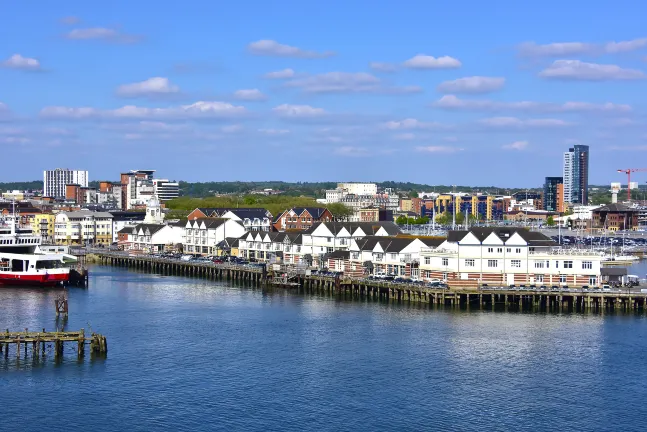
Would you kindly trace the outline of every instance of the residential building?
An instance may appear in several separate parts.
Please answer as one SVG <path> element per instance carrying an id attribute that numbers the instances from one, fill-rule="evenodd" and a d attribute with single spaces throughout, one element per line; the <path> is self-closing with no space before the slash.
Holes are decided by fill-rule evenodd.
<path id="1" fill-rule="evenodd" d="M 568 151 L 564 153 L 563 166 L 564 201 L 568 203 L 588 204 L 588 194 L 589 154 L 589 146 L 583 145 L 576 145 Z"/>
<path id="2" fill-rule="evenodd" d="M 181 226 L 143 223 L 132 227 L 123 228 L 118 234 L 120 236 L 127 236 L 127 240 L 124 249 L 129 250 L 137 250 L 149 253 L 156 253 L 168 250 L 174 250 L 178 244 L 182 244 L 183 240 L 183 229 Z"/>
<path id="3" fill-rule="evenodd" d="M 434 214 L 437 216 L 445 213 L 452 216 L 454 212 L 471 215 L 474 218 L 480 220 L 503 220 L 504 214 L 509 207 L 510 199 L 506 199 L 483 194 L 449 193 L 438 195 L 435 199 L 423 200 L 421 206 L 421 216 L 432 218 Z"/>
<path id="4" fill-rule="evenodd" d="M 44 186 L 43 195 L 45 196 L 62 199 L 66 197 L 66 184 L 77 184 L 81 187 L 88 187 L 88 171 L 78 170 L 71 170 L 58 168 L 54 170 L 44 170 Z"/>
<path id="5" fill-rule="evenodd" d="M 153 176 L 156 170 L 132 170 L 131 172 L 121 173 L 120 181 L 122 185 L 122 209 L 128 210 L 138 208 L 143 208 L 155 192 L 155 187 L 153 183 Z"/>
<path id="6" fill-rule="evenodd" d="M 112 209 L 121 210 L 123 202 L 122 195 L 124 188 L 121 183 L 115 183 L 106 181 L 102 181 L 100 184 L 99 189 L 96 193 L 96 203 L 101 205 L 103 207 Z"/>
<path id="7" fill-rule="evenodd" d="M 226 218 L 241 221 L 248 231 L 270 231 L 272 228 L 272 214 L 267 210 L 263 208 L 195 208 L 188 216 L 189 220 L 200 218 Z"/>
<path id="8" fill-rule="evenodd" d="M 16 190 L 11 191 L 3 192 L 1 196 L 3 200 L 10 201 L 23 201 L 25 198 L 25 193 L 22 191 Z"/>
<path id="9" fill-rule="evenodd" d="M 113 217 L 113 237 L 112 242 L 119 242 L 119 232 L 125 228 L 129 227 L 132 228 L 137 225 L 143 223 L 147 212 L 139 211 L 111 211 L 109 212 Z"/>
<path id="10" fill-rule="evenodd" d="M 346 194 L 359 195 L 377 195 L 377 185 L 374 183 L 364 183 L 348 182 L 346 183 L 338 183 L 337 188 L 345 190 Z"/>
<path id="11" fill-rule="evenodd" d="M 42 236 L 42 243 L 50 243 L 54 241 L 55 214 L 50 213 L 42 213 L 38 214 L 35 214 L 33 220 L 31 221 L 32 233 L 38 235 Z"/>
<path id="12" fill-rule="evenodd" d="M 625 205 L 616 203 L 603 206 L 592 210 L 593 227 L 595 227 L 612 231 L 627 230 L 636 230 L 639 226 L 639 215 L 640 211 L 637 208 L 629 207 Z"/>
<path id="13" fill-rule="evenodd" d="M 564 212 L 564 186 L 563 177 L 546 177 L 544 185 L 543 208 L 544 210 L 561 213 Z"/>
<path id="14" fill-rule="evenodd" d="M 404 198 L 400 200 L 400 211 L 405 212 L 412 212 L 419 216 L 421 215 L 421 210 L 423 202 L 422 198 Z"/>
<path id="15" fill-rule="evenodd" d="M 303 208 L 293 208 L 285 211 L 274 220 L 273 224 L 273 228 L 278 231 L 294 229 L 309 229 L 314 223 L 321 222 L 329 222 L 333 220 L 333 216 L 329 210 L 325 208 L 311 207 L 305 207 Z"/>
<path id="16" fill-rule="evenodd" d="M 177 198 L 180 196 L 179 189 L 179 182 L 171 182 L 167 179 L 153 179 L 154 192 L 157 196 L 161 202 L 163 202 Z"/>
<path id="17" fill-rule="evenodd" d="M 483 283 L 493 286 L 523 285 L 550 286 L 558 285 L 575 286 L 598 286 L 600 281 L 601 263 L 601 253 L 588 250 L 562 249 L 557 247 L 552 239 L 540 233 L 520 228 L 473 228 L 468 231 L 450 231 L 446 240 L 437 247 L 421 250 L 420 275 L 425 279 L 441 279 L 447 281 L 451 287 L 473 287 Z"/>
<path id="18" fill-rule="evenodd" d="M 101 244 L 108 245 L 113 243 L 112 214 L 105 212 L 94 212 L 87 210 L 69 212 L 65 211 L 57 213 L 55 218 L 54 237 L 55 243 L 68 245 L 75 244 L 81 245 L 86 244 Z"/>
<path id="19" fill-rule="evenodd" d="M 553 217 L 553 220 L 558 217 L 560 213 L 543 210 L 533 210 L 514 210 L 507 212 L 504 216 L 504 220 L 527 223 L 541 223 L 547 221 L 549 217 Z"/>
<path id="20" fill-rule="evenodd" d="M 216 254 L 217 245 L 227 238 L 235 237 L 239 238 L 245 234 L 246 230 L 242 222 L 238 220 L 234 220 L 230 218 L 199 218 L 186 221 L 183 245 L 184 252 L 191 254 L 212 255 Z"/>

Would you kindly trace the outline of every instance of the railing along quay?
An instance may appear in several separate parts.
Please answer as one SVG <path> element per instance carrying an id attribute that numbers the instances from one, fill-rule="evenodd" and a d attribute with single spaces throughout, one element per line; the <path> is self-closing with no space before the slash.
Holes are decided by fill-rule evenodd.
<path id="1" fill-rule="evenodd" d="M 366 298 L 403 301 L 449 306 L 476 307 L 483 309 L 503 307 L 536 309 L 541 310 L 586 310 L 597 311 L 612 310 L 637 311 L 644 312 L 647 308 L 647 293 L 626 290 L 606 291 L 591 289 L 549 289 L 497 287 L 456 287 L 442 288 L 412 283 L 410 284 L 368 279 L 315 275 L 295 277 L 296 284 L 290 284 L 305 292 L 335 295 L 347 295 L 353 298 Z M 93 252 L 101 264 L 133 267 L 141 270 L 181 276 L 189 276 L 238 281 L 247 281 L 262 287 L 272 286 L 272 272 L 262 267 L 251 265 L 235 265 L 223 263 L 184 261 L 156 257 L 131 255 L 113 252 Z"/>

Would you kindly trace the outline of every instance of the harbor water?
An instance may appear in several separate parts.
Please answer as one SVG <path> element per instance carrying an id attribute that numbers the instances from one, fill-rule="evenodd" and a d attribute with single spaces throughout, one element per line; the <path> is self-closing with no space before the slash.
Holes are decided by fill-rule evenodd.
<path id="1" fill-rule="evenodd" d="M 65 328 L 93 330 L 108 337 L 108 358 L 77 360 L 74 350 L 66 351 L 63 361 L 55 364 L 52 353 L 44 361 L 32 362 L 31 357 L 0 356 L 0 387 L 2 391 L 1 431 L 203 431 L 478 431 L 641 431 L 647 410 L 647 313 L 543 313 L 474 311 L 362 300 L 349 301 L 277 290 L 271 292 L 205 280 L 140 273 L 120 268 L 92 266 L 89 290 L 69 288 L 69 317 Z M 51 330 L 64 324 L 55 318 L 54 301 L 60 290 L 0 287 L 0 330 Z M 629 271 L 644 277 L 647 271 L 643 263 Z"/>

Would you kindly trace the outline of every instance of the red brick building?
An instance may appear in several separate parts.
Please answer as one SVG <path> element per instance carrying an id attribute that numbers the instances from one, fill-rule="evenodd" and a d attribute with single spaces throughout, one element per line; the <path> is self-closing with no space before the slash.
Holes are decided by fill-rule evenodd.
<path id="1" fill-rule="evenodd" d="M 327 208 L 306 207 L 308 208 L 293 208 L 285 211 L 274 220 L 273 224 L 273 228 L 278 231 L 281 231 L 289 229 L 295 229 L 304 230 L 310 228 L 314 223 L 321 222 L 329 222 L 333 220 L 333 215 Z"/>

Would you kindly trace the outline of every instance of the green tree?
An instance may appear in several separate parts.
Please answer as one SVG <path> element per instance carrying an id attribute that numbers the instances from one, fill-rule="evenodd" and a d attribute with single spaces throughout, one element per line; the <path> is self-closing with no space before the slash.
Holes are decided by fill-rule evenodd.
<path id="1" fill-rule="evenodd" d="M 449 224 L 450 220 L 450 219 L 447 213 L 446 212 L 436 216 L 435 220 L 437 224 L 445 225 Z"/>
<path id="2" fill-rule="evenodd" d="M 333 215 L 336 220 L 345 220 L 353 214 L 353 209 L 350 207 L 342 203 L 332 203 L 327 206 L 328 209 Z"/>
<path id="3" fill-rule="evenodd" d="M 455 221 L 457 225 L 463 224 L 464 222 L 464 214 L 459 212 L 460 213 L 456 213 Z"/>
<path id="4" fill-rule="evenodd" d="M 408 193 L 408 197 L 411 198 L 418 198 L 418 192 L 416 190 L 412 190 Z"/>
<path id="5" fill-rule="evenodd" d="M 407 222 L 407 217 L 403 215 L 400 215 L 396 220 L 396 224 L 401 225 L 405 225 Z"/>
<path id="6" fill-rule="evenodd" d="M 551 227 L 554 226 L 555 226 L 555 222 L 553 216 L 549 216 L 546 221 L 546 225 Z"/>

